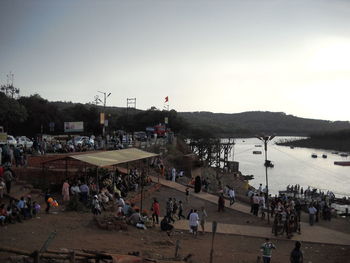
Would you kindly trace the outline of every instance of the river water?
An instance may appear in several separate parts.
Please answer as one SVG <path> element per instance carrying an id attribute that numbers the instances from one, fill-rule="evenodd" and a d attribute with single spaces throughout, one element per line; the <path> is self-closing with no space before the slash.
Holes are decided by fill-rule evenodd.
<path id="1" fill-rule="evenodd" d="M 342 157 L 327 150 L 321 150 L 305 148 L 296 148 L 292 149 L 289 147 L 276 145 L 275 142 L 289 137 L 277 137 L 268 143 L 267 151 L 268 159 L 274 163 L 274 168 L 268 168 L 268 173 L 269 189 L 271 194 L 278 194 L 278 190 L 285 190 L 288 184 L 292 185 L 299 184 L 305 189 L 309 186 L 324 190 L 329 190 L 334 192 L 337 197 L 350 196 L 350 166 L 342 166 L 334 165 L 334 161 L 350 161 L 350 157 Z M 243 175 L 254 175 L 254 179 L 250 181 L 251 185 L 257 188 L 260 183 L 265 186 L 266 180 L 264 163 L 265 159 L 263 142 L 256 138 L 243 139 L 237 138 L 230 159 L 239 162 L 239 169 Z M 316 153 L 319 158 L 312 158 L 311 153 Z M 263 154 L 253 154 L 253 151 L 261 151 Z M 322 154 L 327 154 L 327 159 L 322 158 Z M 260 144 L 263 147 L 255 147 Z"/>

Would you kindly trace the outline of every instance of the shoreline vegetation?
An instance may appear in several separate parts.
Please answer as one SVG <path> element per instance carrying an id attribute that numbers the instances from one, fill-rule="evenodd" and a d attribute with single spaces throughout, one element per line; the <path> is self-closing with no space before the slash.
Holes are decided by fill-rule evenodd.
<path id="1" fill-rule="evenodd" d="M 343 130 L 343 131 L 321 134 L 314 134 L 307 138 L 302 139 L 298 140 L 282 140 L 275 143 L 278 145 L 285 146 L 300 147 L 307 148 L 311 148 L 327 150 L 332 150 L 342 152 L 350 152 L 350 130 Z"/>

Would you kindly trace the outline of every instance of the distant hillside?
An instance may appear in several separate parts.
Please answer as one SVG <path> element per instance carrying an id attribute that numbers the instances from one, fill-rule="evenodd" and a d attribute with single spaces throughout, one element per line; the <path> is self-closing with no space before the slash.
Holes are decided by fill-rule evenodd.
<path id="1" fill-rule="evenodd" d="M 230 114 L 201 111 L 202 112 L 178 112 L 178 116 L 184 119 L 188 124 L 190 128 L 210 130 L 222 136 L 253 136 L 260 133 L 283 135 L 292 135 L 309 136 L 310 134 L 342 131 L 340 130 L 350 129 L 350 122 L 346 121 L 332 121 L 302 118 L 280 112 L 274 112 L 254 111 Z M 106 107 L 107 112 L 121 116 L 126 114 L 126 108 L 120 107 Z M 68 107 L 72 107 L 75 103 L 59 102 L 54 102 L 58 107 L 63 109 Z M 130 113 L 132 115 L 144 111 L 136 109 L 130 109 L 129 115 Z M 102 108 L 102 106 L 97 106 L 98 108 Z"/>
<path id="2" fill-rule="evenodd" d="M 350 130 L 350 123 L 345 121 L 330 121 L 300 118 L 280 112 L 267 112 L 255 111 L 231 114 L 204 112 L 189 112 L 163 111 L 153 107 L 147 110 L 132 109 L 123 107 L 106 107 L 105 111 L 108 122 L 108 132 L 119 130 L 136 131 L 143 131 L 147 127 L 163 122 L 166 117 L 169 121 L 168 127 L 175 132 L 187 136 L 203 137 L 222 136 L 248 137 L 263 133 L 281 135 L 293 135 L 308 136 L 312 134 L 323 134 L 327 132 L 336 132 L 342 130 Z M 74 103 L 70 102 L 50 102 L 42 98 L 37 94 L 15 100 L 0 92 L 2 103 L 0 109 L 0 122 L 10 134 L 19 135 L 28 135 L 32 136 L 40 132 L 46 133 L 50 132 L 49 124 L 54 122 L 54 133 L 63 133 L 63 123 L 69 121 L 84 121 L 85 134 L 101 134 L 102 127 L 99 123 L 99 113 L 103 111 L 103 106 L 99 105 Z"/>
<path id="3" fill-rule="evenodd" d="M 311 134 L 309 138 L 298 140 L 292 140 L 278 143 L 276 144 L 287 146 L 310 148 L 333 150 L 343 152 L 350 152 L 350 130 L 341 130 L 341 131 L 321 133 L 317 134 Z"/>
<path id="4" fill-rule="evenodd" d="M 320 133 L 350 129 L 350 122 L 344 121 L 338 121 L 334 122 L 330 121 L 301 118 L 280 112 L 269 112 L 253 111 L 251 112 L 247 112 L 232 114 L 205 112 L 186 112 L 178 113 L 181 117 L 188 121 L 192 126 L 198 128 L 203 127 L 211 129 L 222 135 L 248 136 L 262 133 L 282 135 L 299 135 L 303 136 L 316 133 Z"/>

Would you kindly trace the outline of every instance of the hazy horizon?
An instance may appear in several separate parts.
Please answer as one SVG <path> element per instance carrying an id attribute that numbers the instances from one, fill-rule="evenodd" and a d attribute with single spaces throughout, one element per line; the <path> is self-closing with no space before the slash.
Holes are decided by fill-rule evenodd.
<path id="1" fill-rule="evenodd" d="M 169 96 L 169 108 L 181 112 L 207 111 L 217 113 L 237 113 L 249 111 L 281 112 L 299 117 L 323 120 L 346 121 L 350 119 L 346 110 L 350 81 L 350 1 L 306 0 L 302 1 L 272 0 L 261 1 L 255 0 L 179 1 L 96 1 L 86 0 L 38 1 L 2 0 L 0 6 L 0 84 L 6 84 L 6 75 L 11 71 L 14 75 L 14 84 L 24 96 L 36 93 L 51 101 L 69 101 L 83 103 L 92 102 L 100 90 L 112 94 L 107 100 L 107 106 L 125 107 L 127 98 L 137 98 L 137 108 L 145 110 L 153 106 L 163 110 L 165 96 Z"/>

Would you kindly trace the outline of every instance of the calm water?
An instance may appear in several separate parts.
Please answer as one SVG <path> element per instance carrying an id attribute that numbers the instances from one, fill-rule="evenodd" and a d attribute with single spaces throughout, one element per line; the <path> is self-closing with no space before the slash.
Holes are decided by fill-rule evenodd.
<path id="1" fill-rule="evenodd" d="M 277 137 L 268 143 L 268 159 L 274 163 L 274 168 L 268 168 L 269 189 L 272 194 L 277 194 L 279 190 L 284 190 L 288 184 L 294 185 L 299 183 L 305 189 L 309 186 L 315 187 L 321 189 L 333 191 L 337 196 L 350 196 L 350 166 L 346 167 L 334 165 L 334 161 L 350 161 L 350 157 L 343 157 L 331 153 L 331 151 L 302 148 L 296 148 L 292 149 L 289 147 L 276 145 L 275 142 L 287 137 Z M 249 139 L 235 139 L 235 144 L 232 156 L 234 160 L 239 162 L 239 168 L 243 175 L 254 175 L 254 180 L 249 181 L 253 187 L 258 187 L 260 183 L 266 185 L 264 161 L 265 160 L 263 143 L 257 138 Z M 253 154 L 254 149 L 262 151 L 262 155 Z M 311 153 L 316 153 L 319 158 L 312 158 Z M 321 158 L 324 153 L 329 157 L 327 159 Z M 262 145 L 262 147 L 255 147 L 255 145 Z"/>

